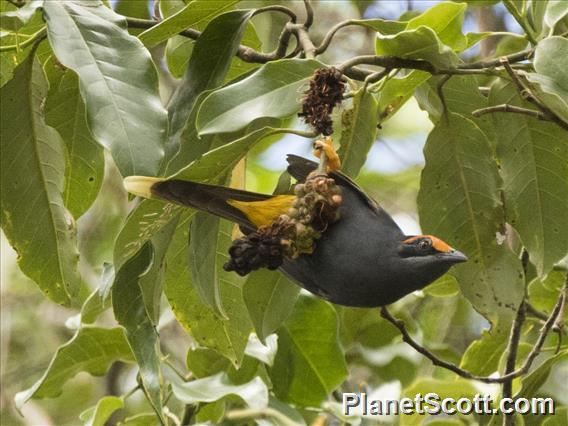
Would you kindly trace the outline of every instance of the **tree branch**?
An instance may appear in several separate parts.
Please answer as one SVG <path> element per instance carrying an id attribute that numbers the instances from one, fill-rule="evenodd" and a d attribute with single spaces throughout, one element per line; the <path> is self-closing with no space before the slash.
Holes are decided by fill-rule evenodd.
<path id="1" fill-rule="evenodd" d="M 527 115 L 540 120 L 547 121 L 552 121 L 548 116 L 541 112 L 512 105 L 508 104 L 502 104 L 500 105 L 492 106 L 475 110 L 471 113 L 475 118 L 488 113 L 501 112 L 515 113 Z"/>
<path id="2" fill-rule="evenodd" d="M 526 316 L 525 315 L 526 312 L 524 300 L 519 307 L 517 314 L 513 322 L 506 351 L 507 354 L 505 370 L 505 376 L 515 370 L 518 348 L 520 340 L 522 328 Z M 513 378 L 510 378 L 503 383 L 502 398 L 512 398 L 512 386 Z M 506 414 L 503 419 L 503 425 L 506 426 L 513 424 L 514 414 L 510 415 Z"/>
<path id="3" fill-rule="evenodd" d="M 314 13 L 313 8 L 310 1 L 308 0 L 304 0 L 304 5 L 306 12 L 306 19 L 303 25 L 303 27 L 307 30 L 310 28 L 313 23 L 314 19 Z"/>
<path id="4" fill-rule="evenodd" d="M 380 312 L 381 316 L 391 323 L 398 329 L 402 336 L 403 341 L 408 344 L 431 361 L 435 365 L 446 369 L 453 372 L 461 377 L 486 383 L 504 383 L 507 381 L 523 375 L 527 373 L 540 352 L 548 334 L 558 318 L 565 299 L 568 287 L 568 279 L 565 287 L 561 293 L 553 310 L 541 329 L 536 342 L 521 367 L 516 370 L 499 377 L 478 376 L 471 373 L 450 362 L 444 360 L 438 357 L 420 344 L 411 337 L 403 321 L 392 316 L 386 307 L 381 307 Z"/>
<path id="5" fill-rule="evenodd" d="M 506 56 L 500 59 L 502 64 L 514 83 L 522 98 L 531 103 L 544 113 L 544 115 L 564 129 L 568 131 L 568 124 L 554 112 L 547 107 L 531 90 L 525 83 L 511 66 Z"/>

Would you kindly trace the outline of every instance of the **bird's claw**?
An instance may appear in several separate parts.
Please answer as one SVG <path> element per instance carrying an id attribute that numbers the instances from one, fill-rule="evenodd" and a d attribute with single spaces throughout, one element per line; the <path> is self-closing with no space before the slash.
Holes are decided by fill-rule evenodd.
<path id="1" fill-rule="evenodd" d="M 333 142 L 331 136 L 327 136 L 323 139 L 316 140 L 313 144 L 314 151 L 314 155 L 319 158 L 321 157 L 321 153 L 323 152 L 327 158 L 327 173 L 332 172 L 340 169 L 341 165 L 341 162 L 339 157 L 333 146 Z"/>

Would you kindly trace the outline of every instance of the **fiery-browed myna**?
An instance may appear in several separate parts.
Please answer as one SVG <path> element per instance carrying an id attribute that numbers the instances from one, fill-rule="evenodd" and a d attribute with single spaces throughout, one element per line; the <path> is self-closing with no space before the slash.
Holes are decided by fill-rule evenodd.
<path id="1" fill-rule="evenodd" d="M 339 172 L 333 172 L 329 174 L 341 190 L 341 203 L 339 207 L 339 219 L 322 232 L 311 254 L 303 254 L 294 259 L 285 258 L 279 269 L 305 289 L 331 302 L 344 306 L 373 307 L 387 305 L 414 291 L 424 287 L 445 273 L 454 264 L 466 261 L 467 257 L 436 237 L 428 235 L 406 236 L 387 212 L 361 190 L 351 179 Z M 131 193 L 145 197 L 162 199 L 213 214 L 238 223 L 244 234 L 251 234 L 259 228 L 267 225 L 289 210 L 296 196 L 291 195 L 267 195 L 188 181 L 133 176 L 125 179 L 125 187 Z M 304 182 L 309 174 L 317 167 L 316 163 L 290 154 L 288 171 L 299 182 Z"/>

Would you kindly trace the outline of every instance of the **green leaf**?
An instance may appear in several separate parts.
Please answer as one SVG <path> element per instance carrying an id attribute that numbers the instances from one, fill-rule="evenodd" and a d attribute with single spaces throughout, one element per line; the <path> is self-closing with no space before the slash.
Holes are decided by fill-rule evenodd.
<path id="1" fill-rule="evenodd" d="M 528 289 L 529 301 L 534 307 L 546 313 L 551 313 L 558 300 L 559 293 L 566 279 L 566 274 L 561 271 L 556 271 L 552 270 L 547 276 L 546 279 L 542 280 L 537 278 L 530 282 Z"/>
<path id="2" fill-rule="evenodd" d="M 231 286 L 224 286 L 221 290 L 221 299 L 226 309 L 226 313 L 229 319 L 223 319 L 218 316 L 206 305 L 202 301 L 192 284 L 187 260 L 189 233 L 189 225 L 196 211 L 187 210 L 182 212 L 178 225 L 166 256 L 166 262 L 168 266 L 166 269 L 164 290 L 175 316 L 180 323 L 200 345 L 213 349 L 228 358 L 235 366 L 241 364 L 251 327 L 242 300 L 241 289 Z"/>
<path id="3" fill-rule="evenodd" d="M 312 75 L 315 70 L 325 66 L 318 61 L 301 59 L 287 59 L 267 63 L 252 75 L 226 87 L 217 90 L 210 94 L 202 103 L 198 113 L 196 125 L 200 136 L 213 133 L 222 133 L 234 131 L 244 128 L 255 119 L 262 117 L 284 118 L 293 114 L 299 109 L 300 105 L 298 101 L 299 91 Z"/>
<path id="4" fill-rule="evenodd" d="M 479 391 L 475 386 L 473 382 L 461 379 L 457 380 L 444 380 L 425 378 L 419 379 L 403 391 L 403 396 L 414 399 L 417 394 L 425 395 L 429 393 L 436 393 L 441 399 L 448 398 L 452 398 L 455 400 L 462 398 L 472 399 Z M 429 420 L 437 418 L 424 414 L 415 413 L 411 415 L 404 416 L 404 422 L 405 426 L 421 425 L 425 421 L 429 423 Z M 422 409 L 427 408 L 423 403 Z"/>
<path id="5" fill-rule="evenodd" d="M 118 323 L 126 329 L 126 337 L 135 357 L 139 367 L 142 384 L 150 402 L 157 414 L 161 417 L 162 403 L 162 378 L 160 370 L 160 355 L 157 334 L 144 302 L 145 302 L 141 286 L 141 280 L 149 271 L 155 258 L 152 244 L 148 242 L 142 248 L 139 253 L 124 264 L 117 273 L 112 289 L 112 300 L 114 315 Z"/>
<path id="6" fill-rule="evenodd" d="M 174 219 L 183 209 L 182 207 L 171 203 L 164 203 L 163 201 L 150 199 L 144 199 L 129 215 L 116 240 L 114 247 L 114 264 L 116 269 L 120 269 L 123 264 L 140 250 L 144 245 L 148 241 L 158 232 Z"/>
<path id="7" fill-rule="evenodd" d="M 196 347 L 198 348 L 190 348 L 187 353 L 186 362 L 188 370 L 191 371 L 194 376 L 198 378 L 202 378 L 214 375 L 227 370 L 231 364 L 228 359 L 215 351 L 208 348 Z"/>
<path id="8" fill-rule="evenodd" d="M 261 140 L 269 136 L 282 133 L 292 132 L 291 130 L 278 128 L 264 127 L 234 141 L 211 150 L 201 157 L 174 175 L 175 179 L 183 179 L 196 181 L 217 183 L 220 179 L 228 174 L 244 156 L 249 150 Z"/>
<path id="9" fill-rule="evenodd" d="M 237 50 L 247 23 L 253 12 L 249 10 L 235 10 L 215 17 L 207 26 L 195 44 L 188 66 L 180 86 L 173 96 L 169 104 L 171 140 L 169 144 L 175 148 L 179 143 L 178 139 L 197 97 L 202 91 L 220 86 L 229 68 L 231 61 Z"/>
<path id="10" fill-rule="evenodd" d="M 100 287 L 93 291 L 87 298 L 83 304 L 80 315 L 82 324 L 90 324 L 94 322 L 100 314 L 111 306 L 110 295 L 110 290 L 115 278 L 113 264 L 106 264 L 103 271 L 101 279 Z"/>
<path id="11" fill-rule="evenodd" d="M 83 371 L 98 376 L 104 375 L 112 363 L 118 360 L 127 361 L 133 361 L 133 356 L 127 342 L 122 328 L 114 328 L 110 329 L 90 327 L 81 327 L 71 340 L 58 348 L 42 378 L 30 388 L 17 394 L 15 398 L 16 405 L 19 409 L 31 398 L 52 398 L 61 394 L 63 385 L 78 373 Z"/>
<path id="12" fill-rule="evenodd" d="M 343 353 L 339 342 L 337 314 L 328 303 L 308 296 L 304 296 L 299 298 L 291 317 L 286 321 L 278 331 L 278 350 L 270 374 L 274 387 L 274 391 L 278 398 L 287 401 L 304 406 L 318 406 L 347 376 L 347 369 Z"/>
<path id="13" fill-rule="evenodd" d="M 96 198 L 102 183 L 104 172 L 104 158 L 103 151 L 93 138 L 87 126 L 84 104 L 79 92 L 79 82 L 76 74 L 70 70 L 64 70 L 52 60 L 48 62 L 45 68 L 50 80 L 50 84 L 45 107 L 46 123 L 56 129 L 62 137 L 66 150 L 65 180 L 63 197 L 66 208 L 77 218 L 83 214 L 89 208 Z"/>
<path id="14" fill-rule="evenodd" d="M 228 247 L 231 243 L 231 236 L 232 224 L 227 221 L 222 221 L 217 217 L 205 212 L 200 212 L 195 215 L 190 225 L 189 258 L 192 283 L 197 290 L 202 300 L 219 315 L 226 317 L 220 297 L 220 285 L 233 285 L 242 286 L 242 281 L 237 274 L 224 272 L 217 255 L 226 255 Z"/>
<path id="15" fill-rule="evenodd" d="M 418 16 L 409 21 L 406 30 L 416 29 L 422 26 L 426 26 L 432 29 L 438 36 L 441 42 L 456 51 L 461 51 L 465 49 L 467 44 L 466 37 L 462 34 L 461 30 L 467 6 L 465 3 L 442 2 L 430 8 Z"/>
<path id="16" fill-rule="evenodd" d="M 243 297 L 250 317 L 254 326 L 257 335 L 262 342 L 279 327 L 286 318 L 291 314 L 301 288 L 295 284 L 279 272 L 265 269 L 260 269 L 249 274 L 247 279 L 243 287 Z"/>
<path id="17" fill-rule="evenodd" d="M 249 407 L 258 409 L 265 408 L 268 404 L 268 389 L 260 377 L 257 377 L 245 384 L 241 385 L 235 385 L 231 382 L 226 373 L 221 372 L 213 376 L 179 384 L 177 383 L 172 383 L 172 390 L 177 399 L 186 404 L 192 404 L 202 402 L 211 402 L 216 401 L 228 395 L 236 395 L 242 399 Z"/>
<path id="18" fill-rule="evenodd" d="M 546 10 L 544 16 L 544 21 L 549 28 L 553 30 L 558 22 L 560 22 L 568 13 L 568 4 L 564 1 L 549 1 L 546 6 Z M 558 56 L 558 59 L 562 57 L 563 56 Z"/>
<path id="19" fill-rule="evenodd" d="M 555 406 L 555 410 L 554 415 L 548 417 L 544 419 L 541 426 L 564 426 L 568 417 L 568 407 L 564 406 Z"/>
<path id="20" fill-rule="evenodd" d="M 499 333 L 495 332 L 491 333 L 484 331 L 480 339 L 473 341 L 466 350 L 461 360 L 460 367 L 476 375 L 484 376 L 488 376 L 499 370 L 499 361 L 506 348 L 508 340 L 507 333 Z"/>
<path id="21" fill-rule="evenodd" d="M 414 70 L 404 76 L 399 78 L 395 77 L 389 79 L 382 85 L 378 91 L 378 119 L 381 124 L 385 122 L 390 118 L 413 96 L 415 89 L 431 77 L 429 73 L 422 71 Z"/>
<path id="22" fill-rule="evenodd" d="M 340 147 L 338 151 L 341 161 L 341 168 L 342 172 L 353 178 L 356 177 L 366 161 L 367 155 L 375 140 L 377 132 L 377 114 L 378 104 L 373 94 L 363 88 L 356 92 L 353 98 L 353 108 L 346 110 L 342 113 L 342 127 L 340 143 Z"/>
<path id="23" fill-rule="evenodd" d="M 395 35 L 382 35 L 378 34 L 375 45 L 376 55 L 393 56 L 409 59 L 424 60 L 430 62 L 434 67 L 441 68 L 450 68 L 457 64 L 459 60 L 458 56 L 447 46 L 442 43 L 434 30 L 425 26 L 420 26 L 414 29 L 406 30 Z"/>
<path id="24" fill-rule="evenodd" d="M 497 137 L 497 153 L 504 184 L 504 191 L 508 222 L 515 228 L 529 253 L 531 262 L 535 265 L 539 276 L 545 276 L 555 263 L 562 259 L 568 252 L 568 216 L 563 212 L 568 211 L 568 140 L 565 131 L 555 124 L 541 121 L 519 114 L 498 114 L 493 115 Z M 510 84 L 493 84 L 489 99 L 491 105 L 505 104 L 523 105 L 515 88 Z"/>
<path id="25" fill-rule="evenodd" d="M 457 295 L 459 292 L 459 285 L 454 277 L 450 275 L 446 274 L 435 281 L 431 284 L 426 287 L 423 291 L 427 294 L 436 297 L 448 297 Z"/>
<path id="26" fill-rule="evenodd" d="M 3 12 L 1 15 L 1 25 L 2 29 L 10 30 L 16 32 L 29 22 L 34 16 L 38 8 L 43 7 L 43 0 L 33 0 L 28 2 L 21 7 L 15 10 Z"/>
<path id="27" fill-rule="evenodd" d="M 371 29 L 381 34 L 386 35 L 393 35 L 403 31 L 407 27 L 408 22 L 404 21 L 398 21 L 388 20 L 377 18 L 376 19 L 354 20 L 349 20 L 353 24 L 363 26 Z"/>
<path id="28" fill-rule="evenodd" d="M 496 234 L 501 228 L 504 215 L 499 192 L 501 182 L 490 144 L 486 136 L 475 123 L 459 114 L 450 113 L 447 120 L 441 120 L 430 134 L 424 150 L 426 165 L 423 170 L 418 198 L 418 207 L 423 230 L 437 236 L 468 255 L 469 261 L 452 269 L 451 274 L 457 278 L 464 295 L 478 311 L 495 325 L 498 318 L 504 318 L 504 326 L 508 327 L 507 323 L 514 315 L 523 295 L 523 274 L 516 256 L 505 246 L 496 244 Z"/>
<path id="29" fill-rule="evenodd" d="M 82 412 L 79 417 L 85 426 L 104 426 L 114 412 L 124 407 L 123 399 L 115 396 L 105 396 L 98 401 L 96 405 Z"/>
<path id="30" fill-rule="evenodd" d="M 0 124 L 2 131 L 1 179 L 2 189 L 0 196 L 2 227 L 10 243 L 18 253 L 18 263 L 24 274 L 33 279 L 47 296 L 57 303 L 68 304 L 79 291 L 80 279 L 77 272 L 78 252 L 76 246 L 76 228 L 72 217 L 64 207 L 62 196 L 65 166 L 61 139 L 56 131 L 45 124 L 42 112 L 42 103 L 47 91 L 45 78 L 41 69 L 31 55 L 17 68 L 13 79 L 0 90 L 2 109 Z"/>
<path id="31" fill-rule="evenodd" d="M 157 74 L 148 52 L 137 38 L 129 35 L 125 27 L 125 19 L 100 3 L 87 5 L 73 1 L 58 2 L 50 1 L 45 4 L 44 13 L 48 28 L 49 40 L 59 62 L 78 73 L 82 95 L 85 101 L 89 126 L 96 140 L 110 151 L 122 175 L 156 175 L 163 156 L 167 125 L 166 112 L 161 103 L 159 95 Z"/>
<path id="32" fill-rule="evenodd" d="M 159 420 L 155 414 L 151 413 L 142 413 L 137 415 L 126 418 L 124 421 L 119 423 L 120 426 L 155 426 L 158 424 Z"/>
<path id="33" fill-rule="evenodd" d="M 568 67 L 568 40 L 562 37 L 550 37 L 539 43 L 535 51 L 534 67 L 537 73 L 527 73 L 526 76 L 529 81 L 534 83 L 537 96 L 554 112 L 568 124 L 568 70 L 565 68 Z"/>
<path id="34" fill-rule="evenodd" d="M 160 22 L 156 25 L 140 34 L 139 37 L 147 48 L 152 48 L 173 36 L 188 28 L 200 30 L 205 24 L 218 15 L 232 8 L 232 6 L 239 2 L 236 0 L 197 0 L 189 3 L 182 9 Z"/>
<path id="35" fill-rule="evenodd" d="M 526 376 L 522 377 L 522 386 L 518 393 L 514 396 L 516 397 L 524 398 L 531 398 L 537 396 L 539 392 L 539 390 L 548 378 L 552 369 L 556 363 L 566 361 L 568 360 L 568 350 L 564 350 L 548 358 Z"/>

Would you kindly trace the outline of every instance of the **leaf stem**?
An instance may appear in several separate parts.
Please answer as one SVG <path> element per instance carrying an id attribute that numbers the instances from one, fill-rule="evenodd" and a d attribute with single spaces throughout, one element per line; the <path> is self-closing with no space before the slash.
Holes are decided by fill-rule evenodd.
<path id="1" fill-rule="evenodd" d="M 537 43 L 536 37 L 534 31 L 528 22 L 526 21 L 524 13 L 519 12 L 514 3 L 510 0 L 503 0 L 503 3 L 509 12 L 515 19 L 525 32 L 527 39 L 532 43 L 530 44 L 536 45 Z"/>
<path id="2" fill-rule="evenodd" d="M 0 52 L 9 51 L 15 50 L 18 51 L 32 44 L 37 41 L 41 40 L 46 37 L 47 33 L 47 29 L 44 25 L 44 27 L 29 36 L 26 40 L 22 42 L 18 42 L 17 44 L 13 45 L 0 46 Z"/>

